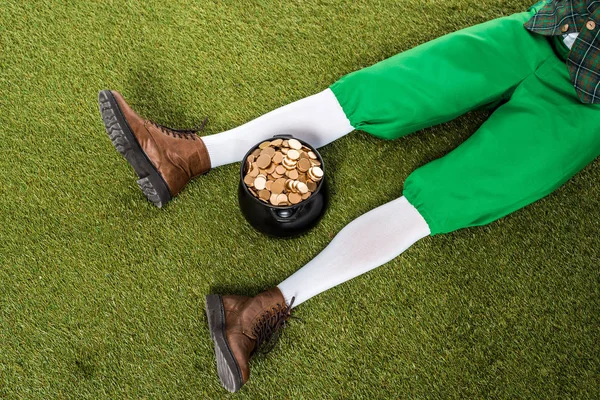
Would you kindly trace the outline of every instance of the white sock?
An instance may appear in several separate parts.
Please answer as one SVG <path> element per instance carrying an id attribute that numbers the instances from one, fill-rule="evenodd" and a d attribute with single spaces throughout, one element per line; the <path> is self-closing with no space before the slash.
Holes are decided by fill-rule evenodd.
<path id="1" fill-rule="evenodd" d="M 284 106 L 259 117 L 239 127 L 217 134 L 202 137 L 209 154 L 212 168 L 235 162 L 239 162 L 252 146 L 277 134 L 289 134 L 305 141 L 317 148 L 321 147 L 345 135 L 354 130 L 334 94 L 329 88 L 319 93 Z"/>
<path id="2" fill-rule="evenodd" d="M 416 209 L 403 196 L 372 210 L 356 219 L 343 228 L 325 249 L 307 264 L 280 284 L 278 285 L 288 305 L 294 297 L 293 307 L 324 291 L 369 271 L 395 258 L 420 239 L 430 234 L 430 230 L 426 222 Z"/>

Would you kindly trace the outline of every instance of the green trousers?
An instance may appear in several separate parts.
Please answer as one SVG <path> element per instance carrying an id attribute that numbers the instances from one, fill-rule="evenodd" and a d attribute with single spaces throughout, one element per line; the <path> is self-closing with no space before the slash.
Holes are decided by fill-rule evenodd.
<path id="1" fill-rule="evenodd" d="M 568 50 L 553 47 L 546 37 L 530 33 L 522 25 L 536 13 L 539 4 L 525 12 L 494 20 L 447 35 L 343 77 L 330 86 L 353 127 L 384 139 L 395 139 L 421 129 L 451 120 L 468 111 L 496 104 L 501 104 L 472 136 L 450 153 L 417 169 L 409 175 L 404 186 L 404 195 L 426 220 L 433 235 L 490 223 L 551 193 L 600 154 L 600 105 L 587 105 L 580 102 L 569 77 L 564 57 Z"/>

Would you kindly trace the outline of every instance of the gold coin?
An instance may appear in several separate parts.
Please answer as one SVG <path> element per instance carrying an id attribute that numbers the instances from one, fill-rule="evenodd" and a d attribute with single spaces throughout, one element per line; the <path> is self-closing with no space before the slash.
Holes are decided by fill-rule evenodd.
<path id="1" fill-rule="evenodd" d="M 289 147 L 296 150 L 300 150 L 302 147 L 302 145 L 298 140 L 294 139 L 290 139 L 288 142 Z"/>
<path id="2" fill-rule="evenodd" d="M 296 186 L 297 190 L 302 194 L 304 194 L 308 192 L 309 191 L 307 185 L 304 183 L 297 181 L 298 183 Z"/>
<path id="3" fill-rule="evenodd" d="M 271 163 L 271 157 L 265 154 L 261 154 L 258 158 L 256 162 L 256 164 L 260 169 L 264 169 L 268 167 Z"/>
<path id="4" fill-rule="evenodd" d="M 307 179 L 306 174 L 299 174 L 299 176 L 297 180 L 303 183 L 306 183 L 307 181 Z"/>
<path id="5" fill-rule="evenodd" d="M 315 160 L 317 159 L 317 157 L 315 153 L 311 151 L 309 151 L 308 154 L 309 158 Z"/>
<path id="6" fill-rule="evenodd" d="M 271 185 L 271 189 L 272 193 L 280 194 L 284 191 L 285 187 L 285 180 L 283 179 L 278 179 Z"/>
<path id="7" fill-rule="evenodd" d="M 288 148 L 289 148 L 289 144 L 288 140 L 284 140 L 282 144 L 283 147 Z"/>
<path id="8" fill-rule="evenodd" d="M 309 168 L 308 174 L 311 178 L 313 180 L 319 180 L 323 177 L 323 173 L 322 169 L 316 166 Z"/>
<path id="9" fill-rule="evenodd" d="M 291 179 L 295 180 L 298 179 L 299 175 L 297 170 L 294 169 L 287 172 L 287 176 Z"/>
<path id="10" fill-rule="evenodd" d="M 295 161 L 299 159 L 300 155 L 300 153 L 296 150 L 293 149 L 289 150 L 287 154 L 287 158 L 288 158 Z"/>
<path id="11" fill-rule="evenodd" d="M 302 195 L 302 200 L 306 200 L 307 199 L 311 196 L 311 192 L 308 192 Z"/>
<path id="12" fill-rule="evenodd" d="M 291 170 L 296 168 L 296 162 L 286 157 L 285 157 L 282 162 L 282 164 L 287 170 Z"/>
<path id="13" fill-rule="evenodd" d="M 277 164 L 281 164 L 281 163 L 283 159 L 283 155 L 281 152 L 277 151 L 273 156 L 271 161 Z"/>
<path id="14" fill-rule="evenodd" d="M 267 200 L 270 198 L 271 194 L 268 190 L 260 190 L 258 194 L 260 199 Z"/>
<path id="15" fill-rule="evenodd" d="M 262 154 L 267 154 L 271 159 L 275 153 L 276 152 L 274 148 L 270 147 L 266 147 L 268 148 L 263 149 L 261 153 Z"/>
<path id="16" fill-rule="evenodd" d="M 247 157 L 247 161 L 250 163 L 253 163 L 255 160 L 255 156 L 251 154 Z"/>
<path id="17" fill-rule="evenodd" d="M 279 204 L 278 201 L 278 194 L 272 194 L 269 200 L 271 204 L 277 206 Z"/>
<path id="18" fill-rule="evenodd" d="M 297 164 L 297 167 L 300 172 L 307 172 L 311 167 L 311 163 L 308 159 L 304 158 L 302 159 L 300 159 Z"/>
<path id="19" fill-rule="evenodd" d="M 270 192 L 271 188 L 273 181 L 269 180 L 268 179 L 265 185 L 266 190 L 269 190 Z"/>
<path id="20" fill-rule="evenodd" d="M 267 174 L 273 174 L 271 173 L 275 172 L 277 165 L 276 165 L 272 163 L 266 170 Z"/>
<path id="21" fill-rule="evenodd" d="M 254 177 L 253 177 L 250 175 L 246 175 L 244 179 L 244 183 L 248 186 L 253 186 L 254 182 Z"/>
<path id="22" fill-rule="evenodd" d="M 260 174 L 254 181 L 254 187 L 258 190 L 264 190 L 266 187 L 266 179 L 264 176 L 260 176 Z"/>
<path id="23" fill-rule="evenodd" d="M 258 148 L 254 150 L 251 154 L 251 155 L 255 157 L 255 158 L 259 156 L 262 150 Z"/>
<path id="24" fill-rule="evenodd" d="M 283 142 L 283 140 L 281 139 L 276 139 L 272 141 L 271 142 L 271 146 L 275 147 L 279 147 Z"/>
<path id="25" fill-rule="evenodd" d="M 277 201 L 280 206 L 282 203 L 286 203 L 288 202 L 288 198 L 286 194 L 279 194 L 277 197 Z"/>
<path id="26" fill-rule="evenodd" d="M 321 163 L 317 160 L 312 160 L 311 158 L 311 164 L 314 166 L 321 166 Z"/>
<path id="27" fill-rule="evenodd" d="M 281 175 L 276 172 L 275 172 L 269 176 L 273 177 L 272 178 L 276 180 L 277 179 L 281 178 L 283 176 Z"/>
<path id="28" fill-rule="evenodd" d="M 314 182 L 309 180 L 309 181 L 306 182 L 307 187 L 310 192 L 314 192 L 317 188 L 317 184 Z"/>
<path id="29" fill-rule="evenodd" d="M 281 165 L 279 165 L 278 167 L 277 165 L 275 172 L 280 175 L 283 175 L 287 171 L 285 167 Z"/>
<path id="30" fill-rule="evenodd" d="M 286 153 L 290 150 L 287 148 L 280 148 L 280 151 L 284 154 L 288 154 Z"/>
<path id="31" fill-rule="evenodd" d="M 288 197 L 289 201 L 293 204 L 297 204 L 301 202 L 302 201 L 302 197 L 300 194 L 296 193 L 290 193 Z"/>
<path id="32" fill-rule="evenodd" d="M 258 176 L 259 174 L 259 169 L 256 165 L 256 163 L 253 163 L 252 168 L 248 174 L 254 178 Z"/>
<path id="33" fill-rule="evenodd" d="M 271 142 L 269 141 L 264 141 L 266 142 L 262 142 L 259 146 L 259 149 L 264 149 L 270 146 L 271 144 Z"/>

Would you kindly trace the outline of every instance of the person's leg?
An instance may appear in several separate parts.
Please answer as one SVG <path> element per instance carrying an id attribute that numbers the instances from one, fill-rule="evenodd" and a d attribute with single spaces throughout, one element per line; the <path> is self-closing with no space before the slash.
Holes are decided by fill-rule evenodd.
<path id="1" fill-rule="evenodd" d="M 194 131 L 178 131 L 155 123 L 142 118 L 129 106 L 118 92 L 105 90 L 99 93 L 100 111 L 108 134 L 117 150 L 126 158 L 140 178 L 138 184 L 147 198 L 160 208 L 177 195 L 192 178 L 207 172 L 212 168 L 239 161 L 251 147 L 276 134 L 290 134 L 311 144 L 316 147 L 320 147 L 347 134 L 354 130 L 335 97 L 329 88 L 319 93 L 279 108 L 234 129 L 217 134 L 201 137 L 197 136 Z"/>
<path id="2" fill-rule="evenodd" d="M 247 151 L 256 144 L 277 134 L 288 134 L 305 141 L 317 148 L 321 147 L 349 133 L 354 130 L 330 88 L 319 93 L 305 98 L 279 108 L 236 128 L 217 134 L 202 137 L 208 151 L 212 168 L 240 161 Z"/>
<path id="3" fill-rule="evenodd" d="M 555 57 L 546 62 L 517 88 L 509 102 L 499 107 L 481 127 L 466 141 L 450 153 L 413 171 L 405 181 L 404 194 L 410 203 L 414 205 L 427 222 L 433 235 L 450 232 L 463 228 L 488 224 L 548 195 L 600 155 L 600 105 L 581 104 L 563 61 Z"/>
<path id="4" fill-rule="evenodd" d="M 293 307 L 330 288 L 364 273 L 393 259 L 406 250 L 414 243 L 430 233 L 426 222 L 417 211 L 405 198 L 402 197 L 370 211 L 348 224 L 318 256 L 275 288 L 262 293 L 254 297 L 209 295 L 206 299 L 206 312 L 212 339 L 215 343 L 215 351 L 219 376 L 224 387 L 230 391 L 235 392 L 248 380 L 250 372 L 248 362 L 251 354 L 265 342 L 269 340 L 271 335 L 284 324 Z"/>
<path id="5" fill-rule="evenodd" d="M 322 292 L 369 271 L 394 259 L 420 239 L 430 234 L 429 227 L 423 218 L 404 196 L 378 207 L 364 214 L 347 225 L 339 232 L 325 249 L 302 268 L 278 285 L 287 304 L 295 307 Z"/>
<path id="6" fill-rule="evenodd" d="M 522 25 L 534 15 L 540 3 L 528 11 L 497 19 L 449 34 L 392 57 L 367 68 L 352 73 L 335 82 L 331 87 L 352 126 L 384 139 L 394 139 L 427 127 L 451 120 L 471 110 L 486 107 L 508 99 L 516 87 L 546 60 L 554 56 L 553 50 L 545 37 L 528 32 Z"/>

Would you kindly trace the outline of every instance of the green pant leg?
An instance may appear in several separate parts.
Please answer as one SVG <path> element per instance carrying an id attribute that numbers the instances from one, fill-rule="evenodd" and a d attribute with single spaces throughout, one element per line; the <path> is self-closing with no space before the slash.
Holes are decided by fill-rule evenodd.
<path id="1" fill-rule="evenodd" d="M 471 226 L 484 225 L 523 207 L 549 194 L 600 155 L 600 105 L 587 105 L 580 102 L 568 74 L 565 64 L 557 56 L 546 61 L 538 70 L 519 85 L 508 102 L 498 108 L 482 126 L 466 141 L 450 153 L 414 171 L 405 181 L 404 196 L 416 207 L 427 222 L 433 235 Z"/>
<path id="2" fill-rule="evenodd" d="M 496 101 L 515 87 L 548 58 L 553 56 L 553 51 L 547 40 L 541 36 L 531 34 L 522 26 L 536 11 L 532 10 L 494 20 L 447 35 L 345 76 L 330 86 L 353 127 L 385 139 L 394 139 L 412 132 L 450 120 L 468 111 Z"/>

